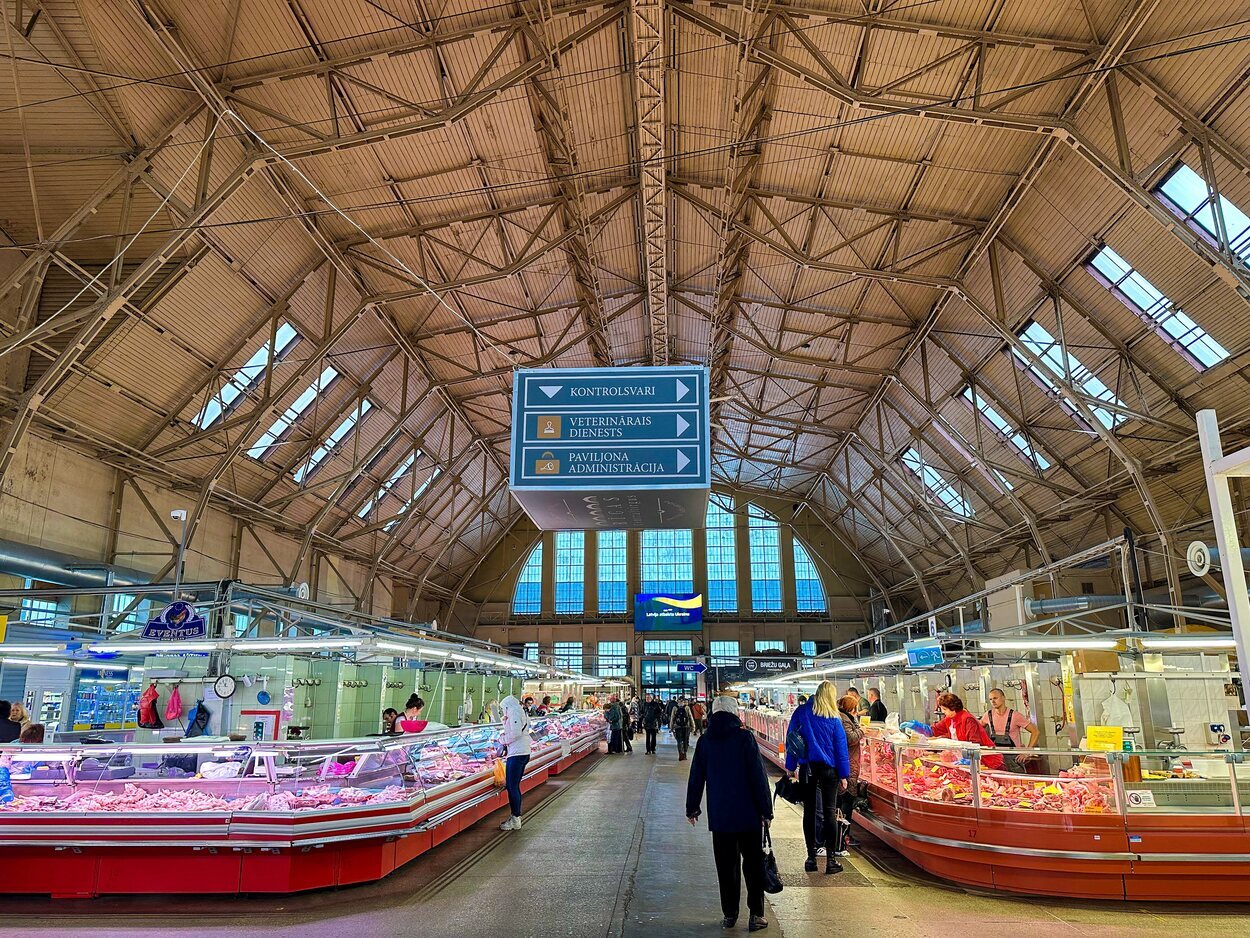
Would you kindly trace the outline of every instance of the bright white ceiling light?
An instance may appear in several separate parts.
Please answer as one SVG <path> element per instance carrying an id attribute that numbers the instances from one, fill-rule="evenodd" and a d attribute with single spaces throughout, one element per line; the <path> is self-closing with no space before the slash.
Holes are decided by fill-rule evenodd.
<path id="1" fill-rule="evenodd" d="M 119 642 L 112 643 L 98 643 L 87 646 L 89 651 L 99 653 L 140 654 L 194 652 L 204 652 L 216 650 L 220 644 L 215 641 L 194 641 L 146 642 Z"/>
<path id="2" fill-rule="evenodd" d="M 74 665 L 75 669 L 84 670 L 124 671 L 132 670 L 126 665 L 96 663 L 88 662 L 76 662 Z M 143 671 L 142 667 L 134 670 Z"/>
<path id="3" fill-rule="evenodd" d="M 69 662 L 46 659 L 32 659 L 8 656 L 0 658 L 0 662 L 7 664 L 19 665 L 31 667 L 35 666 L 68 667 Z"/>
<path id="4" fill-rule="evenodd" d="M 310 638 L 304 639 L 248 640 L 233 643 L 231 647 L 233 651 L 266 650 L 335 650 L 359 647 L 363 644 L 363 639 L 355 638 Z"/>
<path id="5" fill-rule="evenodd" d="M 1141 639 L 1142 648 L 1160 650 L 1195 649 L 1236 649 L 1236 643 L 1234 637 L 1223 635 L 1180 635 L 1171 636 L 1160 636 Z"/>
<path id="6" fill-rule="evenodd" d="M 1069 636 L 1071 637 L 1044 637 L 1030 638 L 1026 637 L 1005 639 L 978 639 L 977 644 L 984 650 L 1023 651 L 1109 650 L 1115 650 L 1119 644 L 1118 639 L 1105 638 Z"/>
<path id="7" fill-rule="evenodd" d="M 0 645 L 0 649 L 3 653 L 24 654 L 43 654 L 60 652 L 65 649 L 65 644 L 51 644 L 47 643 L 37 644 L 5 643 Z"/>

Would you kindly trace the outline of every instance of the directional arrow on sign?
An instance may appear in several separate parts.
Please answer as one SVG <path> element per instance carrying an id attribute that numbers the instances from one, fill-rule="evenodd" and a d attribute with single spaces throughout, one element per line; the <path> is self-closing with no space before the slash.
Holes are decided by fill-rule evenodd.
<path id="1" fill-rule="evenodd" d="M 680 450 L 678 450 L 676 462 L 677 466 L 677 472 L 681 473 L 690 462 L 689 458 Z"/>
<path id="2" fill-rule="evenodd" d="M 676 417 L 676 435 L 680 436 L 690 427 L 690 423 L 679 413 Z"/>
<path id="3" fill-rule="evenodd" d="M 563 387 L 559 385 L 540 385 L 540 390 L 544 392 L 548 397 L 549 399 L 554 397 Z"/>
<path id="4" fill-rule="evenodd" d="M 703 674 L 707 669 L 707 665 L 702 662 L 694 663 L 681 663 L 677 664 L 677 671 L 680 673 L 690 673 Z"/>
<path id="5" fill-rule="evenodd" d="M 681 402 L 687 394 L 690 393 L 690 389 L 682 380 L 678 379 L 676 382 L 676 401 Z"/>

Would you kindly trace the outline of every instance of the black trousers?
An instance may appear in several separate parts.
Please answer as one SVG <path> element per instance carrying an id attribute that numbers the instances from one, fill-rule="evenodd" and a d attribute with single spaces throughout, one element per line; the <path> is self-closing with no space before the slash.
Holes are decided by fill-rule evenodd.
<path id="1" fill-rule="evenodd" d="M 627 725 L 622 729 L 621 736 L 625 752 L 632 752 L 632 729 Z"/>
<path id="2" fill-rule="evenodd" d="M 838 827 L 836 820 L 836 809 L 839 790 L 836 770 L 821 762 L 808 763 L 809 785 L 804 803 L 803 826 L 805 840 L 809 857 L 813 857 L 818 846 L 824 845 L 830 858 L 836 853 Z M 823 830 L 818 831 L 817 822 L 818 811 L 823 814 Z"/>
<path id="3" fill-rule="evenodd" d="M 851 821 L 856 799 L 855 793 L 848 785 L 848 790 L 840 795 L 838 801 L 838 806 L 843 818 L 849 823 Z"/>
<path id="4" fill-rule="evenodd" d="M 688 728 L 686 729 L 675 729 L 673 733 L 678 749 L 680 755 L 685 755 L 688 750 L 690 737 L 690 732 Z"/>
<path id="5" fill-rule="evenodd" d="M 734 918 L 738 917 L 741 897 L 741 882 L 745 879 L 747 891 L 747 906 L 753 916 L 764 916 L 764 858 L 762 846 L 762 829 L 751 832 L 734 833 L 712 832 L 713 848 L 723 916 Z"/>
<path id="6" fill-rule="evenodd" d="M 645 735 L 646 753 L 655 753 L 657 750 L 657 741 L 658 727 L 648 725 L 644 727 Z"/>
<path id="7" fill-rule="evenodd" d="M 621 728 L 613 727 L 610 730 L 608 753 L 621 753 L 623 750 L 622 741 L 623 740 Z"/>

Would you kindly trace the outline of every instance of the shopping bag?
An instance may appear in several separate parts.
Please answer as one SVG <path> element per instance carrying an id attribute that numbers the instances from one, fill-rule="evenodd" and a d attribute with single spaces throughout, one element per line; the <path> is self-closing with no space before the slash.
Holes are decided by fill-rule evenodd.
<path id="1" fill-rule="evenodd" d="M 493 778 L 495 786 L 499 788 L 505 787 L 506 781 L 506 766 L 503 759 L 496 759 L 493 769 Z"/>
<path id="2" fill-rule="evenodd" d="M 770 830 L 765 828 L 763 834 L 764 858 L 764 891 L 771 894 L 776 894 L 782 892 L 783 886 L 775 855 L 772 849 Z"/>
<path id="3" fill-rule="evenodd" d="M 804 803 L 806 796 L 806 785 L 788 776 L 781 776 L 775 784 L 775 800 L 779 799 L 798 806 Z"/>

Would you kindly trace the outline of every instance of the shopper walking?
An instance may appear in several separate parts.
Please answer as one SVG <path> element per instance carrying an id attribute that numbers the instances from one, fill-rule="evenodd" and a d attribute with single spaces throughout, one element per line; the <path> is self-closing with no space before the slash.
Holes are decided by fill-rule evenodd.
<path id="1" fill-rule="evenodd" d="M 646 753 L 654 755 L 657 751 L 657 735 L 664 716 L 664 706 L 654 695 L 647 693 L 641 712 L 641 717 L 646 745 Z"/>
<path id="2" fill-rule="evenodd" d="M 881 699 L 881 695 L 879 690 L 875 688 L 869 688 L 867 692 L 869 703 L 869 716 L 871 722 L 884 722 L 888 716 L 888 712 L 885 704 Z"/>
<path id="3" fill-rule="evenodd" d="M 621 712 L 617 705 L 617 699 L 614 695 L 603 708 L 609 729 L 609 737 L 608 754 L 614 754 L 623 752 L 622 737 Z"/>
<path id="4" fill-rule="evenodd" d="M 794 779 L 801 764 L 806 766 L 808 782 L 803 814 L 803 825 L 808 857 L 804 866 L 807 872 L 816 872 L 817 828 L 817 809 L 823 807 L 824 823 L 821 834 L 826 850 L 826 874 L 840 873 L 843 868 L 836 858 L 838 829 L 835 816 L 838 793 L 846 789 L 850 770 L 846 736 L 839 714 L 835 688 L 831 682 L 823 681 L 813 696 L 792 714 L 787 735 L 795 733 L 803 740 L 803 753 L 800 757 L 789 745 L 786 754 L 786 770 Z"/>
<path id="5" fill-rule="evenodd" d="M 509 798 L 510 816 L 501 826 L 501 830 L 517 830 L 521 829 L 522 801 L 521 783 L 531 752 L 530 719 L 515 696 L 510 695 L 502 701 L 503 725 L 500 736 L 500 742 L 505 760 L 505 788 Z"/>
<path id="6" fill-rule="evenodd" d="M 838 810 L 841 816 L 836 820 L 842 829 L 842 849 L 838 851 L 837 856 L 845 856 L 849 854 L 849 847 L 859 845 L 850 835 L 851 819 L 856 801 L 860 770 L 861 748 L 864 732 L 857 713 L 858 701 L 854 696 L 847 694 L 840 699 L 838 703 L 842 725 L 846 737 L 850 770 L 847 780 L 847 788 L 838 796 Z"/>
<path id="7" fill-rule="evenodd" d="M 633 724 L 630 713 L 630 708 L 625 702 L 618 699 L 617 705 L 621 720 L 622 730 L 622 740 L 625 753 L 632 753 Z"/>
<path id="8" fill-rule="evenodd" d="M 701 701 L 695 700 L 691 705 L 691 713 L 693 720 L 693 732 L 695 736 L 701 735 L 705 727 L 706 713 L 705 707 Z"/>
<path id="9" fill-rule="evenodd" d="M 739 914 L 742 880 L 746 882 L 749 931 L 758 931 L 769 926 L 764 914 L 764 859 L 761 836 L 772 820 L 772 802 L 756 738 L 740 722 L 736 697 L 716 697 L 707 731 L 697 742 L 687 787 L 686 814 L 690 824 L 695 825 L 701 814 L 700 804 L 706 787 L 708 826 L 712 836 L 724 928 L 734 928 Z"/>
<path id="10" fill-rule="evenodd" d="M 690 737 L 693 726 L 693 718 L 688 701 L 682 697 L 673 713 L 670 722 L 670 729 L 678 746 L 679 761 L 686 761 Z"/>

